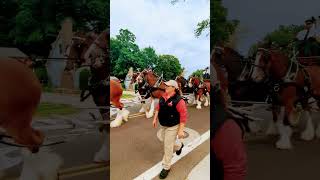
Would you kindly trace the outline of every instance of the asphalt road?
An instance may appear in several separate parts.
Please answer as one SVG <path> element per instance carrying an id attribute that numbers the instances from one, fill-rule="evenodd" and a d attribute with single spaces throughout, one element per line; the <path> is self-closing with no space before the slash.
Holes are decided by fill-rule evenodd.
<path id="1" fill-rule="evenodd" d="M 147 119 L 143 116 L 132 118 L 120 127 L 111 129 L 110 139 L 111 153 L 110 165 L 111 175 L 110 173 L 111 180 L 131 180 L 143 173 L 161 161 L 163 156 L 163 146 L 157 138 L 156 134 L 157 130 L 152 127 L 152 118 Z M 172 166 L 172 170 L 167 179 L 184 180 L 190 172 L 194 166 L 195 166 L 210 152 L 209 139 L 195 149 L 189 154 Z M 201 135 L 210 129 L 210 122 L 209 107 L 204 107 L 200 110 L 198 110 L 193 106 L 188 108 L 189 118 L 186 127 L 194 130 Z"/>
<path id="2" fill-rule="evenodd" d="M 320 152 L 320 140 L 315 139 L 311 141 L 307 142 L 300 139 L 300 134 L 303 129 L 304 131 L 305 124 L 305 120 L 301 118 L 300 124 L 294 128 L 294 132 L 292 140 L 293 149 L 289 150 L 280 150 L 275 147 L 275 143 L 278 139 L 278 136 L 266 136 L 264 133 L 267 126 L 267 121 L 271 119 L 271 111 L 267 112 L 262 110 L 255 111 L 257 117 L 261 117 L 265 119 L 261 124 L 263 131 L 264 132 L 257 135 L 248 135 L 247 137 L 246 144 L 248 156 L 248 173 L 247 180 L 312 180 L 316 180 L 320 179 L 319 174 Z M 313 117 L 314 123 L 319 123 L 320 113 L 313 113 Z"/>
<path id="3" fill-rule="evenodd" d="M 109 140 L 109 136 L 101 133 L 97 130 L 93 130 L 88 134 L 81 135 L 65 143 L 49 147 L 53 152 L 58 154 L 64 161 L 62 166 L 59 171 L 59 179 L 76 180 L 87 180 L 89 176 L 93 180 L 103 180 L 109 177 L 109 166 L 94 163 L 93 160 L 95 154 L 100 148 L 104 140 Z M 79 102 L 79 97 L 77 96 L 60 95 L 56 94 L 47 93 L 42 96 L 42 101 L 57 103 L 70 104 L 77 107 L 94 107 L 94 104 L 90 98 L 86 101 L 82 103 Z M 35 124 L 47 127 L 46 124 L 55 122 L 55 126 L 61 130 L 50 130 L 44 132 L 49 136 L 56 135 L 64 135 L 72 130 L 62 126 L 69 123 L 67 123 L 59 118 L 36 119 Z M 91 110 L 85 110 L 78 114 L 69 116 L 67 117 L 83 123 L 90 123 L 91 119 L 88 112 L 92 112 L 99 117 L 99 114 L 97 110 L 89 109 Z M 15 179 L 21 175 L 22 163 L 17 165 L 4 171 L 4 175 L 1 179 Z M 12 157 L 19 157 L 21 151 L 17 150 L 9 154 Z M 80 130 L 83 128 L 79 126 L 75 128 Z M 0 145 L 0 149 L 6 146 Z M 106 154 L 110 154 L 109 152 L 105 152 Z"/>

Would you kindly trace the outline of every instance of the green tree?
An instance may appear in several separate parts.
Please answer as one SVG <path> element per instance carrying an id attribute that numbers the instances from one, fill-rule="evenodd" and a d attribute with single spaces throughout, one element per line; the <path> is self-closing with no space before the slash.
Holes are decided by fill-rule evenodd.
<path id="1" fill-rule="evenodd" d="M 249 50 L 249 55 L 253 56 L 256 52 L 258 47 L 261 46 L 268 48 L 272 46 L 285 52 L 286 53 L 291 53 L 292 50 L 290 45 L 294 40 L 296 36 L 299 31 L 303 30 L 304 26 L 302 25 L 295 25 L 291 24 L 293 25 L 286 25 L 288 26 L 281 25 L 275 30 L 269 33 L 259 42 L 252 45 Z"/>
<path id="2" fill-rule="evenodd" d="M 121 79 L 125 78 L 126 74 L 131 66 L 135 72 L 139 68 L 140 70 L 144 69 L 148 67 L 155 67 L 158 61 L 158 57 L 155 51 L 152 47 L 148 47 L 140 50 L 138 46 L 135 42 L 136 37 L 133 33 L 126 29 L 121 29 L 118 34 L 115 38 L 111 38 L 111 57 L 110 55 L 112 70 L 111 74 Z"/>
<path id="3" fill-rule="evenodd" d="M 201 78 L 203 75 L 204 70 L 203 69 L 199 69 L 195 71 L 188 77 L 195 76 Z"/>
<path id="4" fill-rule="evenodd" d="M 156 66 L 154 70 L 158 75 L 163 74 L 164 79 L 167 80 L 174 79 L 179 75 L 181 74 L 183 70 L 179 61 L 175 56 L 171 55 L 160 55 Z"/>
<path id="5" fill-rule="evenodd" d="M 135 68 L 143 66 L 143 61 L 142 63 L 141 58 L 139 58 L 140 54 L 138 45 L 135 44 L 135 39 L 136 39 L 135 35 L 128 30 L 126 29 L 121 29 L 119 35 L 116 35 L 116 38 L 111 38 L 111 62 L 112 70 L 111 74 L 121 79 L 125 78 L 129 68 L 131 67 Z"/>
<path id="6" fill-rule="evenodd" d="M 235 31 L 240 21 L 236 20 L 228 20 L 227 17 L 228 12 L 226 8 L 222 6 L 222 1 L 220 0 L 211 0 L 210 3 L 210 46 L 212 47 L 218 43 L 219 42 L 228 42 L 230 38 L 230 37 Z"/>
<path id="7" fill-rule="evenodd" d="M 265 42 L 269 42 L 277 44 L 279 46 L 284 47 L 291 43 L 294 39 L 296 35 L 299 31 L 303 30 L 303 26 L 295 25 L 283 26 L 285 25 L 280 25 L 276 30 L 272 32 L 267 34 L 263 40 Z"/>
<path id="8" fill-rule="evenodd" d="M 67 17 L 72 18 L 74 22 L 74 30 L 77 31 L 79 30 L 84 31 L 95 30 L 99 32 L 107 28 L 109 23 L 109 1 L 101 0 L 24 0 L 16 1 L 4 0 L 2 3 L 0 8 L 1 12 L 0 16 L 1 24 L 0 39 L 5 41 L 0 41 L 1 45 L 18 47 L 28 54 L 32 54 L 32 53 L 44 56 L 48 55 L 50 49 L 50 45 L 55 39 L 60 28 L 60 23 Z"/>
<path id="9" fill-rule="evenodd" d="M 148 48 L 145 48 L 140 51 L 143 64 L 143 68 L 151 67 L 153 68 L 157 65 L 158 61 L 158 54 L 157 56 L 155 49 L 151 47 L 146 47 Z"/>

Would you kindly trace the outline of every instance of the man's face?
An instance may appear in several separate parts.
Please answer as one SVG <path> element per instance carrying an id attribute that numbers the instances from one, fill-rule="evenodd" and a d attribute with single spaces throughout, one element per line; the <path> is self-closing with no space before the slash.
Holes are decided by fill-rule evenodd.
<path id="1" fill-rule="evenodd" d="M 164 90 L 168 93 L 170 93 L 174 92 L 175 88 L 172 86 L 167 86 L 166 84 L 166 89 Z"/>
<path id="2" fill-rule="evenodd" d="M 310 29 L 312 27 L 312 23 L 311 22 L 307 22 L 305 25 L 307 29 Z"/>

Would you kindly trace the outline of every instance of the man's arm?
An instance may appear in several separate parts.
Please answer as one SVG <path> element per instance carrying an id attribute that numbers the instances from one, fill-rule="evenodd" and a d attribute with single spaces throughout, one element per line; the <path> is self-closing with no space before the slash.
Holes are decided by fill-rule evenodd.
<path id="1" fill-rule="evenodd" d="M 233 120 L 229 120 L 224 123 L 215 136 L 213 143 L 213 148 L 218 159 L 222 161 L 223 165 L 224 173 L 224 180 L 245 180 L 247 168 L 247 157 L 242 137 L 242 132 L 240 128 Z"/>
<path id="2" fill-rule="evenodd" d="M 184 129 L 187 119 L 188 114 L 187 113 L 187 108 L 184 100 L 182 98 L 177 105 L 176 107 L 178 112 L 179 112 L 180 116 L 180 122 L 178 131 L 178 135 L 181 139 L 184 134 Z"/>

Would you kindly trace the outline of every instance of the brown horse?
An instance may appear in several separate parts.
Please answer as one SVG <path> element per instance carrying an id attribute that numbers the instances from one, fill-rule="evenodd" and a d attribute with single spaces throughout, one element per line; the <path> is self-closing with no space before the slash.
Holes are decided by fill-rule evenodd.
<path id="1" fill-rule="evenodd" d="M 284 117 L 282 122 L 277 123 L 280 135 L 280 138 L 276 145 L 279 149 L 289 149 L 292 147 L 290 137 L 291 139 L 292 131 L 290 125 L 297 125 L 301 112 L 297 111 L 296 104 L 300 103 L 301 104 L 307 118 L 307 123 L 305 131 L 301 135 L 302 140 L 312 140 L 316 134 L 320 138 L 320 127 L 319 125 L 315 133 L 311 117 L 311 113 L 309 103 L 308 101 L 311 96 L 318 100 L 320 96 L 320 79 L 318 75 L 320 71 L 320 67 L 314 66 L 302 67 L 298 62 L 293 59 L 291 59 L 280 51 L 264 49 L 265 48 L 259 48 L 256 56 L 255 66 L 252 75 L 252 79 L 257 82 L 264 80 L 265 78 L 269 78 L 275 85 L 276 96 L 273 100 L 278 102 L 281 108 L 277 113 L 282 113 Z M 271 125 L 271 126 L 275 126 L 275 122 Z M 276 117 L 273 121 L 277 121 Z"/>
<path id="2" fill-rule="evenodd" d="M 146 117 L 148 118 L 151 118 L 154 114 L 154 99 L 158 99 L 162 96 L 165 91 L 165 85 L 163 81 L 162 76 L 160 77 L 155 74 L 152 70 L 143 70 L 139 75 L 137 78 L 137 80 L 138 84 L 142 85 L 141 88 L 144 88 L 146 93 L 145 96 L 146 99 L 150 97 L 151 101 L 151 104 L 150 109 L 148 112 L 145 108 Z"/>
<path id="3" fill-rule="evenodd" d="M 110 127 L 118 127 L 122 124 L 122 120 L 127 121 L 128 121 L 129 110 L 124 109 L 124 105 L 120 101 L 121 98 L 123 93 L 123 89 L 121 85 L 120 81 L 114 78 L 115 79 L 110 79 L 110 104 L 114 106 L 119 109 L 117 113 L 117 115 L 114 121 L 111 122 Z"/>
<path id="4" fill-rule="evenodd" d="M 232 100 L 245 101 L 264 101 L 267 99 L 268 91 L 265 82 L 257 83 L 253 82 L 250 78 L 252 72 L 253 66 L 252 67 L 253 62 L 251 57 L 246 58 L 241 55 L 236 51 L 231 48 L 222 46 L 215 46 L 214 50 L 212 55 L 215 60 L 215 63 L 221 67 L 220 69 L 223 69 L 224 75 L 228 80 L 228 93 Z"/>
<path id="5" fill-rule="evenodd" d="M 107 106 L 108 104 L 109 93 L 110 89 L 108 79 L 109 81 L 109 70 L 108 72 L 109 65 L 108 44 L 109 35 L 107 31 L 100 33 L 99 35 L 93 32 L 85 34 L 86 33 L 76 33 L 72 39 L 73 43 L 71 45 L 68 49 L 68 59 L 65 71 L 66 70 L 72 70 L 76 66 L 89 66 L 90 68 L 92 77 L 91 78 L 89 88 L 81 92 L 81 101 L 83 101 L 91 95 L 92 95 L 94 101 L 97 106 Z M 101 108 L 99 111 L 104 120 L 108 121 L 109 117 L 109 110 L 105 108 Z M 85 95 L 86 91 L 90 92 Z"/>
<path id="6" fill-rule="evenodd" d="M 190 77 L 189 82 L 189 87 L 194 89 L 195 99 L 197 105 L 196 109 L 201 109 L 201 99 L 204 98 L 205 98 L 205 102 L 204 106 L 209 106 L 210 104 L 209 100 L 210 88 L 210 80 L 204 80 L 204 82 L 201 82 L 200 78 L 196 77 Z"/>
<path id="7" fill-rule="evenodd" d="M 32 118 L 39 104 L 41 95 L 41 87 L 40 83 L 37 78 L 34 74 L 31 69 L 27 68 L 26 65 L 12 59 L 8 58 L 4 58 L 0 60 L 0 73 L 4 74 L 0 78 L 1 87 L 0 100 L 0 106 L 1 110 L 0 117 L 0 127 L 4 129 L 8 135 L 12 137 L 16 142 L 25 146 L 29 148 L 31 152 L 36 152 L 39 150 L 39 146 L 43 143 L 44 139 L 44 135 L 40 131 L 36 130 L 31 127 Z"/>
<path id="8" fill-rule="evenodd" d="M 175 80 L 177 81 L 179 88 L 181 94 L 186 93 L 193 93 L 192 90 L 188 85 L 188 80 L 187 80 L 182 76 L 177 76 Z"/>

